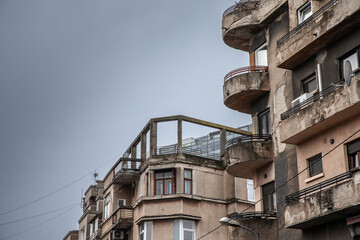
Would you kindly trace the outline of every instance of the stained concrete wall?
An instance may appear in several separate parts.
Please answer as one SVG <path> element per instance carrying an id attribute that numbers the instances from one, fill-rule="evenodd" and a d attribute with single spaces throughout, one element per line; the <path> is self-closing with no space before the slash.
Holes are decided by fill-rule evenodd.
<path id="1" fill-rule="evenodd" d="M 310 240 L 317 239 L 322 240 L 320 239 L 329 240 L 353 240 L 353 239 L 350 234 L 350 232 L 346 224 L 346 219 L 341 219 L 343 220 L 331 221 L 326 223 L 319 226 L 303 230 L 303 240 Z"/>

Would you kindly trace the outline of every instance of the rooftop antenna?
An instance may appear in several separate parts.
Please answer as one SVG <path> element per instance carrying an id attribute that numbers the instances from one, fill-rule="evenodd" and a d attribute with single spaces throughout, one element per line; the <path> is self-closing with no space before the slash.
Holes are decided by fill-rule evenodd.
<path id="1" fill-rule="evenodd" d="M 96 171 L 96 169 L 93 175 L 94 179 L 94 185 L 96 185 L 96 178 L 98 177 L 98 173 Z"/>

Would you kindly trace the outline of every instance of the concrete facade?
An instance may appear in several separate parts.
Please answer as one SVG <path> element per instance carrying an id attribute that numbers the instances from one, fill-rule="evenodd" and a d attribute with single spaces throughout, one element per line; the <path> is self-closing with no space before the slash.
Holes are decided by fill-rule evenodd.
<path id="1" fill-rule="evenodd" d="M 355 239 L 358 223 L 346 219 L 356 217 L 358 202 L 356 190 L 357 173 L 353 175 L 347 172 L 356 170 L 357 162 L 356 150 L 360 136 L 360 107 L 359 103 L 360 81 L 360 31 L 359 27 L 360 11 L 360 1 L 342 0 L 306 1 L 308 0 L 278 1 L 267 0 L 259 1 L 241 1 L 227 9 L 223 15 L 223 40 L 229 46 L 249 53 L 250 68 L 255 69 L 259 58 L 267 59 L 268 84 L 267 93 L 254 97 L 248 86 L 252 79 L 248 74 L 241 73 L 235 78 L 248 80 L 237 81 L 240 86 L 235 86 L 226 75 L 224 86 L 224 104 L 229 108 L 252 115 L 254 136 L 263 133 L 265 118 L 268 125 L 266 134 L 271 135 L 271 146 L 265 140 L 248 143 L 241 141 L 227 148 L 228 172 L 235 176 L 251 176 L 254 181 L 256 210 L 263 210 L 266 206 L 262 203 L 269 199 L 263 192 L 269 182 L 275 181 L 277 227 L 278 231 L 277 239 L 351 239 Z M 258 52 L 263 50 L 266 43 L 266 58 Z M 352 74 L 349 78 L 345 74 L 349 66 Z M 227 102 L 231 96 L 231 103 L 238 102 L 237 107 Z M 317 155 L 321 157 L 321 162 L 313 160 Z M 264 118 L 264 112 L 269 112 L 269 116 Z M 352 198 L 351 202 L 342 198 Z M 256 224 L 251 227 L 256 230 Z M 264 224 L 258 221 L 259 226 Z"/>

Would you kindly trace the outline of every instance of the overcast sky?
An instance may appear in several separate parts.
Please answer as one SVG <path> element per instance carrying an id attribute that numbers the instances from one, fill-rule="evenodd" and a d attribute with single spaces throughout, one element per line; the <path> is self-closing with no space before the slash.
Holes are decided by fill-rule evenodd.
<path id="1" fill-rule="evenodd" d="M 7 214 L 1 214 L 46 195 L 93 171 L 105 163 L 109 163 L 97 170 L 101 179 L 134 139 L 150 118 L 180 114 L 235 127 L 250 124 L 250 117 L 224 107 L 222 91 L 223 78 L 229 71 L 248 65 L 248 55 L 225 45 L 221 37 L 221 20 L 223 11 L 235 2 L 231 0 L 187 0 L 183 1 L 163 0 L 148 1 L 100 0 L 0 0 L 0 161 L 0 240 L 38 225 L 60 214 L 63 210 L 28 220 L 6 225 L 2 224 L 80 203 L 81 194 L 93 181 L 90 175 L 49 197 Z M 62 239 L 69 230 L 78 228 L 78 221 L 83 211 L 77 206 L 68 212 L 32 230 L 16 236 L 10 239 Z"/>

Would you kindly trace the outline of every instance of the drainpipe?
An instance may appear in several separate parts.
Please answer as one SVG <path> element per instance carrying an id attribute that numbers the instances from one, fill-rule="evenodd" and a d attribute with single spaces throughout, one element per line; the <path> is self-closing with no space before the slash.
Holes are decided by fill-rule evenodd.
<path id="1" fill-rule="evenodd" d="M 323 88 L 322 83 L 321 66 L 320 64 L 317 64 L 318 81 L 319 87 L 319 92 L 322 92 Z"/>

